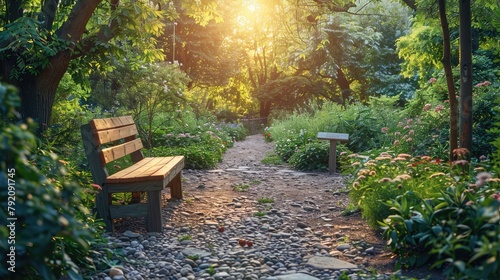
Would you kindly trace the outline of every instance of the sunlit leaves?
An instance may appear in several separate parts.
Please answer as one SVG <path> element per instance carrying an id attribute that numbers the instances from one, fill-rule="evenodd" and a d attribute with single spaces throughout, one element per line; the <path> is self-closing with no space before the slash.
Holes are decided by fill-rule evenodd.
<path id="1" fill-rule="evenodd" d="M 407 77 L 411 77 L 418 73 L 430 75 L 434 68 L 441 68 L 440 60 L 442 53 L 442 36 L 437 26 L 428 26 L 416 24 L 411 33 L 398 39 L 397 43 L 397 47 L 400 57 L 404 59 L 403 68 L 403 75 Z M 426 75 L 424 78 L 429 78 Z"/>

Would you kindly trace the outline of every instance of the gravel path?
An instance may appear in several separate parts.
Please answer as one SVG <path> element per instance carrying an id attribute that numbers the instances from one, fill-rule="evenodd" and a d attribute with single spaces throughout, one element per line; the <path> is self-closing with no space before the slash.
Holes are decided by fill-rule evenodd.
<path id="1" fill-rule="evenodd" d="M 274 149 L 271 143 L 265 143 L 261 135 L 254 135 L 241 142 L 235 143 L 235 147 L 228 150 L 222 163 L 215 170 L 183 170 L 184 200 L 165 202 L 164 212 L 165 228 L 164 233 L 145 233 L 144 219 L 125 219 L 116 223 L 116 232 L 107 236 L 110 248 L 122 249 L 128 260 L 123 266 L 105 270 L 95 275 L 94 279 L 255 279 L 336 279 L 343 274 L 350 275 L 351 279 L 381 279 L 388 278 L 389 274 L 374 276 L 367 268 L 379 265 L 373 259 L 388 259 L 380 240 L 362 221 L 359 216 L 346 217 L 341 214 L 348 202 L 342 177 L 325 173 L 305 173 L 292 171 L 286 166 L 268 166 L 261 163 L 262 158 Z M 240 244 L 240 240 L 251 241 L 244 243 Z M 165 201 L 170 197 L 166 192 Z"/>

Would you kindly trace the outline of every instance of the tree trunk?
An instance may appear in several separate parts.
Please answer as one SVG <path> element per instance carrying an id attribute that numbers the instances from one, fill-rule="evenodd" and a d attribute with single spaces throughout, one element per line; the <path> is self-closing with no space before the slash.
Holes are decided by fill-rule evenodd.
<path id="1" fill-rule="evenodd" d="M 260 107 L 259 114 L 260 118 L 268 118 L 270 114 L 272 102 L 271 101 L 267 101 L 261 100 L 260 103 Z"/>
<path id="2" fill-rule="evenodd" d="M 449 99 L 450 109 L 450 131 L 449 146 L 450 144 L 449 157 L 450 161 L 457 160 L 453 152 L 458 146 L 458 118 L 458 111 L 456 93 L 454 85 L 451 62 L 451 57 L 450 36 L 449 29 L 446 12 L 445 0 L 438 0 L 439 12 L 443 36 L 443 54 L 442 61 L 445 73 L 447 85 Z"/>
<path id="3" fill-rule="evenodd" d="M 346 102 L 350 99 L 352 92 L 350 88 L 350 84 L 340 67 L 338 68 L 337 69 L 337 74 L 336 81 L 339 86 L 341 90 L 342 104 L 343 107 L 346 108 Z"/>
<path id="4" fill-rule="evenodd" d="M 41 135 L 48 127 L 55 98 L 56 91 L 63 76 L 69 66 L 70 58 L 70 51 L 63 51 L 50 60 L 50 64 L 37 75 L 35 76 L 27 74 L 16 86 L 19 88 L 21 100 L 21 114 L 24 120 L 31 118 L 39 124 L 37 131 L 37 135 Z"/>
<path id="5" fill-rule="evenodd" d="M 460 48 L 460 97 L 460 147 L 472 151 L 472 54 L 471 31 L 471 13 L 470 0 L 460 0 L 459 3 L 460 27 L 459 26 Z"/>

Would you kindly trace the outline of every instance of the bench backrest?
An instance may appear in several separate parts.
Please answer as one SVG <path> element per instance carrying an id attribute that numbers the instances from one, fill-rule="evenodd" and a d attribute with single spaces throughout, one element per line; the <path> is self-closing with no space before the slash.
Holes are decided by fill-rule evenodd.
<path id="1" fill-rule="evenodd" d="M 141 139 L 136 137 L 138 131 L 132 116 L 124 116 L 122 117 L 118 117 L 98 119 L 94 119 L 89 123 L 96 146 L 101 146 L 112 142 L 111 146 L 104 148 L 99 148 L 98 153 L 101 165 L 104 166 L 108 163 L 130 154 L 134 163 L 144 158 L 141 150 L 143 146 Z M 113 144 L 118 141 L 116 145 Z"/>
<path id="2" fill-rule="evenodd" d="M 141 150 L 142 146 L 140 139 L 136 138 L 137 132 L 137 128 L 131 116 L 125 116 L 123 117 L 117 117 L 92 120 L 89 124 L 81 126 L 82 139 L 86 156 L 88 160 L 94 183 L 99 185 L 104 188 L 104 183 L 109 175 L 105 164 L 129 154 L 133 162 L 137 162 L 144 158 Z"/>

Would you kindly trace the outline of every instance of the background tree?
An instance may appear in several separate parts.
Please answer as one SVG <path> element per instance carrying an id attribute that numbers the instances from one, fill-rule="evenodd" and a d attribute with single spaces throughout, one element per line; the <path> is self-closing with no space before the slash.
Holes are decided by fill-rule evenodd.
<path id="1" fill-rule="evenodd" d="M 157 38 L 163 31 L 162 17 L 171 18 L 175 15 L 174 11 L 160 0 L 152 2 L 125 0 L 113 0 L 109 1 L 95 0 L 59 1 L 60 0 L 34 1 L 7 0 L 0 2 L 2 6 L 0 21 L 0 79 L 19 88 L 22 101 L 21 112 L 23 118 L 33 118 L 41 124 L 40 131 L 44 130 L 49 122 L 57 88 L 61 79 L 68 69 L 74 77 L 85 78 L 92 67 L 97 68 L 104 68 L 111 55 L 122 59 L 127 53 L 127 48 L 131 45 L 140 50 L 134 56 L 138 64 L 156 61 L 164 58 L 163 52 L 157 48 Z M 187 0 L 182 2 L 188 14 L 201 23 L 214 17 L 212 1 L 207 1 L 202 5 Z"/>

